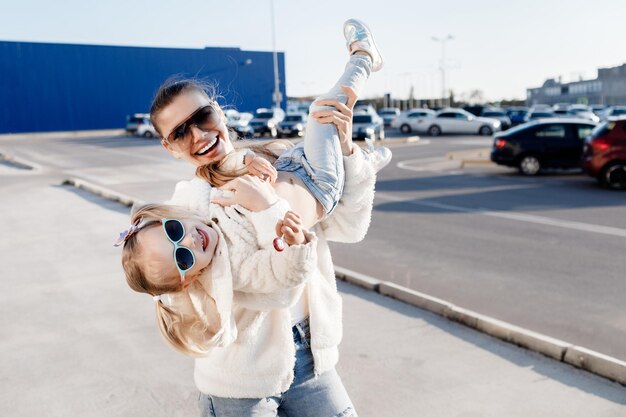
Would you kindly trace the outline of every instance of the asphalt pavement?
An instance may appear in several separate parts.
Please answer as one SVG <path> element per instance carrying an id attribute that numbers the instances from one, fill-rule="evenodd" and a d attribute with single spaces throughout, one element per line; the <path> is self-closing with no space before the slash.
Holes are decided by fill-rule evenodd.
<path id="1" fill-rule="evenodd" d="M 70 177 L 87 179 L 102 188 L 134 197 L 164 200 L 171 194 L 173 182 L 164 172 L 177 173 L 178 168 L 146 169 L 145 179 L 128 185 L 114 167 L 92 165 L 66 172 L 41 166 L 33 171 L 10 163 L 0 164 L 0 223 L 2 231 L 0 273 L 5 288 L 1 311 L 5 336 L 0 346 L 1 367 L 0 416 L 197 416 L 197 393 L 192 380 L 192 361 L 171 350 L 161 341 L 155 323 L 153 302 L 149 296 L 133 293 L 125 283 L 120 264 L 120 250 L 111 246 L 119 231 L 128 225 L 128 207 L 62 183 Z M 340 281 L 339 288 L 344 300 L 344 333 L 338 370 L 361 416 L 464 416 L 569 416 L 626 417 L 626 388 L 622 385 L 502 341 L 403 302 Z M 0 154 L 11 154 L 0 141 Z"/>

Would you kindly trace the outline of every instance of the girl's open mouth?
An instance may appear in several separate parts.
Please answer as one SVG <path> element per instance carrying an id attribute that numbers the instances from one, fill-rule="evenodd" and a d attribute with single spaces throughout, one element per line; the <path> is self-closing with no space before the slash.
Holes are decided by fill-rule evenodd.
<path id="1" fill-rule="evenodd" d="M 209 238 L 207 233 L 204 230 L 196 228 L 202 239 L 202 248 L 204 252 L 208 246 L 209 242 Z"/>

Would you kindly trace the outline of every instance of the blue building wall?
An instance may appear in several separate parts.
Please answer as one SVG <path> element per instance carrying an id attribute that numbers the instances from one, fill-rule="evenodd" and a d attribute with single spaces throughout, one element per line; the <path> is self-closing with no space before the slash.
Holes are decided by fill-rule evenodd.
<path id="1" fill-rule="evenodd" d="M 192 49 L 107 46 L 16 42 L 0 42 L 0 133 L 11 133 L 124 128 L 127 114 L 147 113 L 154 94 L 163 81 L 173 75 L 189 76 L 215 82 L 221 95 L 220 103 L 242 111 L 253 111 L 259 107 L 272 107 L 272 94 L 274 87 L 273 54 L 269 52 L 243 51 L 237 48 L 214 48 Z M 286 98 L 285 84 L 284 54 L 279 52 L 278 57 L 281 93 Z M 284 109 L 286 101 L 281 103 Z"/>

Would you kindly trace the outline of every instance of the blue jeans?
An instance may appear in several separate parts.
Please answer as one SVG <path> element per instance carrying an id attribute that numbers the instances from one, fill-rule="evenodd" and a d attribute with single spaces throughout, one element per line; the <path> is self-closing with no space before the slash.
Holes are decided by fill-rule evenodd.
<path id="1" fill-rule="evenodd" d="M 287 391 L 276 396 L 263 398 L 244 398 L 240 399 L 215 397 L 204 394 L 200 394 L 200 407 L 202 417 L 277 417 L 358 417 L 340 378 L 334 369 L 315 378 L 313 367 L 313 358 L 310 348 L 310 334 L 308 324 L 308 319 L 296 324 L 292 329 L 296 351 L 296 360 L 294 370 L 294 380 Z"/>
<path id="2" fill-rule="evenodd" d="M 332 107 L 312 104 L 309 110 L 305 137 L 303 141 L 294 148 L 283 153 L 273 166 L 279 171 L 287 171 L 292 172 L 300 178 L 313 196 L 319 201 L 327 215 L 333 211 L 342 195 L 345 177 L 341 147 L 339 142 L 337 129 L 334 124 L 320 124 L 309 113 L 324 110 L 336 110 Z M 371 61 L 369 57 L 358 55 L 352 55 L 342 75 L 333 88 L 319 98 L 330 98 L 346 103 L 347 97 L 340 87 L 349 86 L 359 95 L 371 71 Z"/>

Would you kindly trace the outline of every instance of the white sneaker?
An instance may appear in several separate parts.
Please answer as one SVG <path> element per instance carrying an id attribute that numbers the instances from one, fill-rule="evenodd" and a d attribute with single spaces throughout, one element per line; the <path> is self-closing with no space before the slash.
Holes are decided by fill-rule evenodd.
<path id="1" fill-rule="evenodd" d="M 344 36 L 346 40 L 348 49 L 351 54 L 358 51 L 362 51 L 369 54 L 372 60 L 372 72 L 378 72 L 383 66 L 383 58 L 376 45 L 371 31 L 365 23 L 357 19 L 349 19 L 344 24 Z"/>
<path id="2" fill-rule="evenodd" d="M 366 159 L 370 162 L 376 172 L 378 172 L 387 165 L 388 165 L 392 158 L 392 153 L 389 148 L 384 146 L 380 146 L 372 150 L 364 150 L 365 155 Z"/>

